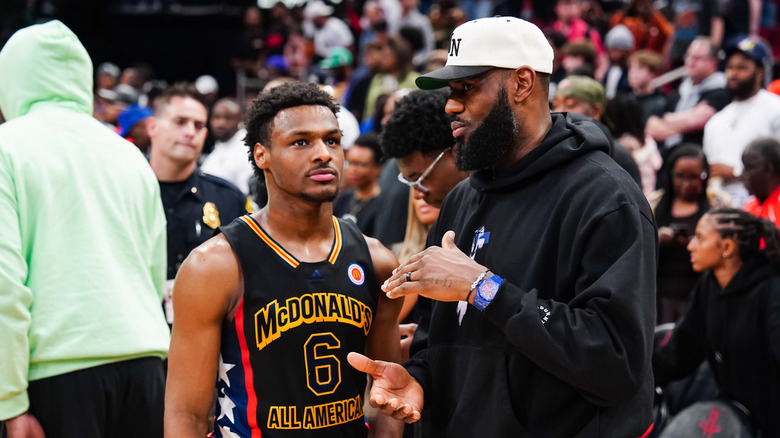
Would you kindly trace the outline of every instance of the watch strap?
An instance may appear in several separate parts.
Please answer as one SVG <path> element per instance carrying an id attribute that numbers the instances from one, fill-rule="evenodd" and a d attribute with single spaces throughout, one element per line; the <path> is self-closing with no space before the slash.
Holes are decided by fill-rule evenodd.
<path id="1" fill-rule="evenodd" d="M 480 281 L 477 287 L 473 305 L 478 309 L 482 311 L 492 302 L 503 281 L 503 279 L 495 274 Z M 490 296 L 482 295 L 483 287 L 489 287 L 491 290 Z M 485 283 L 492 283 L 488 285 Z"/>

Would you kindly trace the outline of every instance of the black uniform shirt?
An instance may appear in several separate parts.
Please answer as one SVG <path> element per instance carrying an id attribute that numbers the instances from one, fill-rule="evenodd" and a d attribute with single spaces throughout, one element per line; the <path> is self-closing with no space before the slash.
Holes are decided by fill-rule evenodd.
<path id="1" fill-rule="evenodd" d="M 246 196 L 236 187 L 226 180 L 204 173 L 198 168 L 185 182 L 160 182 L 162 199 L 167 221 L 167 250 L 168 256 L 167 279 L 173 279 L 185 258 L 193 249 L 211 237 L 218 226 L 229 223 L 234 219 L 248 212 L 249 205 Z"/>

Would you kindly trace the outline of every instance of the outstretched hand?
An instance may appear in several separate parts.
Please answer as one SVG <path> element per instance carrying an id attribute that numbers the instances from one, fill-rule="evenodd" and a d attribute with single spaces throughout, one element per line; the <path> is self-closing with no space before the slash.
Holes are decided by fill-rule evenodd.
<path id="1" fill-rule="evenodd" d="M 405 368 L 396 363 L 372 360 L 365 356 L 351 351 L 347 357 L 348 361 L 355 369 L 370 374 L 374 380 L 369 396 L 369 401 L 372 406 L 379 409 L 382 413 L 395 419 L 411 423 L 420 419 L 423 402 L 423 390 L 417 381 L 409 375 Z"/>
<path id="2" fill-rule="evenodd" d="M 442 238 L 442 247 L 432 246 L 413 256 L 405 263 L 394 270 L 392 276 L 385 281 L 381 288 L 390 299 L 414 293 L 439 301 L 449 302 L 466 300 L 471 285 L 487 268 L 477 263 L 459 249 L 455 244 L 455 232 L 447 231 Z"/>

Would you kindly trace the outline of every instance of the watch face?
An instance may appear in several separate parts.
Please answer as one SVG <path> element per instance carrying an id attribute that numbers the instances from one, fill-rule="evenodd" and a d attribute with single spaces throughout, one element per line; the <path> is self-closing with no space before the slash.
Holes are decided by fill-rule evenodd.
<path id="1" fill-rule="evenodd" d="M 482 283 L 479 287 L 479 293 L 484 299 L 488 300 L 492 300 L 495 296 L 498 289 L 500 285 L 494 281 L 488 279 Z"/>

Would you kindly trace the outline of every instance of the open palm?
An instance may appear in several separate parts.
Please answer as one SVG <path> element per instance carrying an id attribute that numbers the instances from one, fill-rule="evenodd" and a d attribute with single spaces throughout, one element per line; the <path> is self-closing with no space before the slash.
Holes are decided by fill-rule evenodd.
<path id="1" fill-rule="evenodd" d="M 358 370 L 372 375 L 374 380 L 369 397 L 369 403 L 384 414 L 409 423 L 419 420 L 424 396 L 422 388 L 416 380 L 400 365 L 392 362 L 376 361 L 357 353 L 351 352 L 347 358 L 349 363 Z"/>

